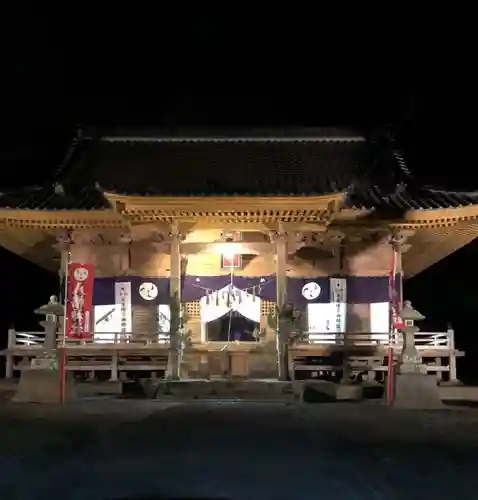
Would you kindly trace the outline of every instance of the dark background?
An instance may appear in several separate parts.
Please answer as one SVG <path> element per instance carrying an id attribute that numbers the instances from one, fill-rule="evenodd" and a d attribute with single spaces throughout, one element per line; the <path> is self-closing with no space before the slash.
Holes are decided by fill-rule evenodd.
<path id="1" fill-rule="evenodd" d="M 287 46 L 246 53 L 244 31 L 227 50 L 221 47 L 224 39 L 210 33 L 210 25 L 201 24 L 188 34 L 188 43 L 166 33 L 166 20 L 155 18 L 154 32 L 145 15 L 132 27 L 125 31 L 110 20 L 107 31 L 103 18 L 99 20 L 84 8 L 84 13 L 75 10 L 68 19 L 44 13 L 18 13 L 19 17 L 6 18 L 0 36 L 6 36 L 2 58 L 2 93 L 0 152 L 0 190 L 45 183 L 58 167 L 78 124 L 109 126 L 311 126 L 330 125 L 363 127 L 392 125 L 397 134 L 397 141 L 417 182 L 452 190 L 478 191 L 478 172 L 474 167 L 472 120 L 469 112 L 471 101 L 456 71 L 451 83 L 449 68 L 443 67 L 431 84 L 424 85 L 422 65 L 414 65 L 405 57 L 398 58 L 387 49 L 387 57 L 372 52 L 366 57 L 346 59 L 344 55 L 330 57 L 330 43 L 304 59 L 304 45 L 296 52 L 291 49 L 290 38 L 271 35 L 271 40 Z M 405 295 L 427 318 L 422 325 L 423 330 L 443 331 L 450 321 L 455 328 L 458 347 L 467 351 L 467 360 L 459 360 L 459 376 L 469 381 L 478 378 L 475 332 L 475 314 L 478 304 L 476 287 L 478 244 L 472 243 L 405 284 Z M 46 302 L 51 294 L 58 292 L 58 278 L 0 248 L 2 267 L 2 298 L 0 304 L 0 341 L 6 343 L 6 330 L 11 323 L 21 330 L 38 330 L 38 318 L 31 314 L 34 308 Z M 146 40 L 143 35 L 148 32 L 154 35 Z M 321 47 L 318 38 L 312 47 Z"/>

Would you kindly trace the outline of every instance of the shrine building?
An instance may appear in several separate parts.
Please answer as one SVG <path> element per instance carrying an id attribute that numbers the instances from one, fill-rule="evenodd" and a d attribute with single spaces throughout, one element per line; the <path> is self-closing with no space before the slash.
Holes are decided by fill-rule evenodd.
<path id="1" fill-rule="evenodd" d="M 203 354 L 232 345 L 235 350 L 248 353 L 248 376 L 273 376 L 277 359 L 265 346 L 274 344 L 275 332 L 266 317 L 287 302 L 301 312 L 302 327 L 325 353 L 337 335 L 353 334 L 386 336 L 390 330 L 389 285 L 393 248 L 398 250 L 395 284 L 401 300 L 402 280 L 416 275 L 473 240 L 478 233 L 478 196 L 417 185 L 401 153 L 392 142 L 370 138 L 347 129 L 301 129 L 286 130 L 213 131 L 77 133 L 55 177 L 44 185 L 28 187 L 0 195 L 0 246 L 61 276 L 68 261 L 94 264 L 94 345 L 114 343 L 118 334 L 158 333 L 166 348 L 172 296 L 181 300 L 192 342 L 192 373 L 198 372 Z"/>

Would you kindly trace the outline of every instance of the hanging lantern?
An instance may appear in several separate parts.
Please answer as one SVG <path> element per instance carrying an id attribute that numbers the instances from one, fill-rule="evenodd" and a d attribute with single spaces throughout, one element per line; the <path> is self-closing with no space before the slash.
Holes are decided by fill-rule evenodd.
<path id="1" fill-rule="evenodd" d="M 221 254 L 221 269 L 228 270 L 232 273 L 234 269 L 242 269 L 242 255 L 234 254 L 231 253 Z M 232 232 L 223 234 L 223 240 L 230 243 L 233 242 L 238 242 L 242 240 L 242 236 L 240 232 Z"/>

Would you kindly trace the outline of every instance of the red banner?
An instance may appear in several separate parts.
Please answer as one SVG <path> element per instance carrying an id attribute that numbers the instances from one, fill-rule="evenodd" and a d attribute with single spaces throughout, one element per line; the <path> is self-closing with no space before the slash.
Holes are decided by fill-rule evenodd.
<path id="1" fill-rule="evenodd" d="M 94 273 L 93 265 L 89 264 L 72 263 L 68 264 L 67 281 L 66 308 L 66 320 L 65 325 L 67 338 L 83 339 L 91 337 L 93 328 L 92 322 L 93 312 L 93 295 Z"/>

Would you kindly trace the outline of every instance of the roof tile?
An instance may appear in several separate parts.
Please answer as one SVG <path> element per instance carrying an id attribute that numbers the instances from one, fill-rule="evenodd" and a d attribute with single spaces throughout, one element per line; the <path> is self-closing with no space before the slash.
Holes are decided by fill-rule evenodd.
<path id="1" fill-rule="evenodd" d="M 311 195 L 341 191 L 347 189 L 359 172 L 369 168 L 363 142 L 342 142 L 338 141 L 318 142 L 276 142 L 272 141 L 256 142 L 196 142 L 100 141 L 93 146 L 91 156 L 83 158 L 85 165 L 94 163 L 96 179 L 105 190 L 129 194 L 146 194 L 179 196 L 205 194 L 219 196 L 244 195 Z"/>
<path id="2" fill-rule="evenodd" d="M 93 138 L 76 137 L 58 174 L 60 186 L 50 185 L 39 188 L 26 188 L 0 196 L 0 207 L 39 210 L 74 210 L 105 209 L 111 207 L 100 190 L 132 195 L 181 196 L 309 196 L 347 191 L 345 207 L 368 208 L 399 211 L 456 207 L 478 202 L 478 195 L 437 190 L 416 186 L 401 154 L 393 145 L 385 142 L 372 142 L 351 134 L 321 129 L 312 132 L 295 130 L 288 135 L 286 131 L 250 134 L 243 133 L 232 136 L 224 133 L 207 136 L 190 132 L 187 138 L 176 133 L 165 136 L 154 135 Z"/>

